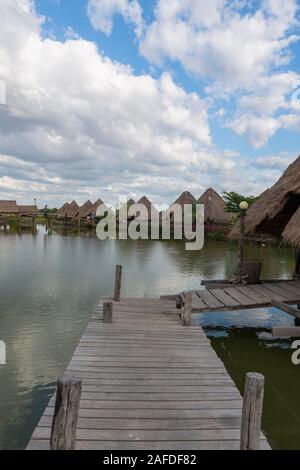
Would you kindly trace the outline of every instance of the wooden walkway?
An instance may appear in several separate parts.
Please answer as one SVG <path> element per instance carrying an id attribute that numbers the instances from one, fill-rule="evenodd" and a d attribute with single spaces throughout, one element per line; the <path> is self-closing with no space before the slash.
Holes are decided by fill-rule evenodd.
<path id="1" fill-rule="evenodd" d="M 254 285 L 248 285 L 244 286 L 231 284 L 217 288 L 212 287 L 202 290 L 193 291 L 193 299 L 192 303 L 193 311 L 197 312 L 206 311 L 224 311 L 238 309 L 245 309 L 267 307 L 272 306 L 272 300 L 283 302 L 287 304 L 300 304 L 300 281 L 285 281 L 281 282 L 271 282 Z"/>
<path id="2" fill-rule="evenodd" d="M 217 356 L 200 326 L 183 327 L 179 322 L 178 310 L 174 310 L 174 301 L 163 299 L 125 299 L 118 303 L 114 303 L 114 320 L 112 324 L 103 324 L 101 320 L 101 306 L 97 308 L 80 341 L 65 374 L 66 377 L 73 377 L 83 380 L 77 434 L 77 449 L 100 450 L 166 450 L 239 449 L 242 400 L 240 394 L 221 361 Z M 28 449 L 49 449 L 49 441 L 54 405 L 53 396 L 29 442 Z M 270 448 L 262 435 L 261 448 Z"/>

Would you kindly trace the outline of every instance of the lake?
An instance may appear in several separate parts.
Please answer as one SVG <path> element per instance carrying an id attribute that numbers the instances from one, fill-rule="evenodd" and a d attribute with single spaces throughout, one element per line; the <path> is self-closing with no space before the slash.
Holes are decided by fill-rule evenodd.
<path id="1" fill-rule="evenodd" d="M 50 397 L 54 393 L 56 379 L 62 375 L 90 316 L 102 296 L 113 295 L 115 264 L 123 264 L 122 296 L 156 296 L 199 287 L 202 279 L 228 278 L 234 271 L 237 261 L 237 244 L 224 242 L 208 241 L 200 252 L 187 252 L 182 241 L 100 241 L 91 232 L 74 235 L 47 234 L 42 226 L 38 226 L 38 233 L 34 236 L 30 233 L 18 234 L 0 231 L 0 340 L 5 341 L 7 350 L 7 364 L 0 366 L 0 449 L 21 449 L 25 447 Z M 290 341 L 270 339 L 269 330 L 273 324 L 293 325 L 293 319 L 275 309 L 262 309 L 250 311 L 196 315 L 194 321 L 204 327 L 214 347 L 238 386 L 242 390 L 245 373 L 251 370 L 264 373 L 266 378 L 266 394 L 263 426 L 272 446 L 278 448 L 300 448 L 300 407 L 298 396 L 300 381 L 299 369 L 291 364 Z M 247 246 L 247 256 L 252 259 L 263 260 L 263 277 L 287 278 L 293 270 L 294 259 L 292 250 L 273 247 Z"/>

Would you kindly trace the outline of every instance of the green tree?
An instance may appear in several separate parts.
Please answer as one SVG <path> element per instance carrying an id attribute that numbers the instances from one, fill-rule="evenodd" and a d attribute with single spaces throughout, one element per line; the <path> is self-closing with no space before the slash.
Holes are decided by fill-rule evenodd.
<path id="1" fill-rule="evenodd" d="M 248 203 L 250 207 L 258 198 L 254 196 L 244 196 L 238 193 L 231 191 L 233 192 L 223 192 L 223 197 L 225 201 L 226 205 L 226 212 L 237 214 L 241 213 L 240 212 L 239 204 L 243 201 L 249 202 Z"/>

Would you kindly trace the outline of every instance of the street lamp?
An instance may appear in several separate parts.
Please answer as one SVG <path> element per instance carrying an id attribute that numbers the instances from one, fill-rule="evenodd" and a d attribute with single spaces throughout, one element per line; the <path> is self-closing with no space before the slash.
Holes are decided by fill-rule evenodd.
<path id="1" fill-rule="evenodd" d="M 238 276 L 238 280 L 240 284 L 242 281 L 242 275 L 244 260 L 244 250 L 245 228 L 245 218 L 246 212 L 249 207 L 249 205 L 247 201 L 243 201 L 239 204 L 240 212 L 240 229 L 239 250 L 239 259 Z"/>

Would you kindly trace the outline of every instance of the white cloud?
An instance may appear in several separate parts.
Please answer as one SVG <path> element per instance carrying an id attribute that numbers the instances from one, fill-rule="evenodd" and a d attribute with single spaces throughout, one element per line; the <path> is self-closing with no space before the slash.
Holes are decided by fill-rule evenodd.
<path id="1" fill-rule="evenodd" d="M 141 34 L 143 25 L 141 6 L 137 0 L 88 0 L 87 8 L 88 16 L 94 28 L 110 36 L 113 25 L 113 19 L 116 14 L 121 14 L 127 22 L 133 23 L 135 25 L 135 29 L 138 36 Z"/>
<path id="2" fill-rule="evenodd" d="M 259 116 L 249 113 L 247 113 L 237 118 L 227 125 L 232 128 L 237 134 L 242 136 L 246 136 L 248 142 L 253 148 L 257 149 L 266 145 L 268 141 L 276 132 L 280 128 L 280 124 L 277 119 L 275 119 L 266 115 Z"/>
<path id="3" fill-rule="evenodd" d="M 171 76 L 165 72 L 157 81 L 148 75 L 135 76 L 130 68 L 101 55 L 94 44 L 83 39 L 59 41 L 42 37 L 40 30 L 42 19 L 38 17 L 33 7 L 33 2 L 25 0 L 1 0 L 0 13 L 4 19 L 0 33 L 0 48 L 1 62 L 0 77 L 7 85 L 7 106 L 0 108 L 0 192 L 10 197 L 14 195 L 31 201 L 33 191 L 44 201 L 61 203 L 67 198 L 76 197 L 82 202 L 89 197 L 102 197 L 108 200 L 117 192 L 128 193 L 132 191 L 161 197 L 168 194 L 168 201 L 181 191 L 196 186 L 201 187 L 201 180 L 208 184 L 211 178 L 233 172 L 235 154 L 223 153 L 216 150 L 212 144 L 208 122 L 207 103 L 194 93 L 188 93 L 175 84 Z M 159 183 L 166 180 L 170 181 L 168 185 Z"/>
<path id="4" fill-rule="evenodd" d="M 184 0 L 159 0 L 157 5 L 155 19 L 148 27 L 140 46 L 141 53 L 153 63 L 160 64 L 167 58 L 180 61 L 187 70 L 221 84 L 224 90 L 232 90 L 251 86 L 257 78 L 267 73 L 271 67 L 284 63 L 289 59 L 285 55 L 287 48 L 297 38 L 289 31 L 296 22 L 297 0 L 260 0 L 260 8 L 249 8 L 249 2 L 240 2 L 221 0 L 204 1 Z"/>

